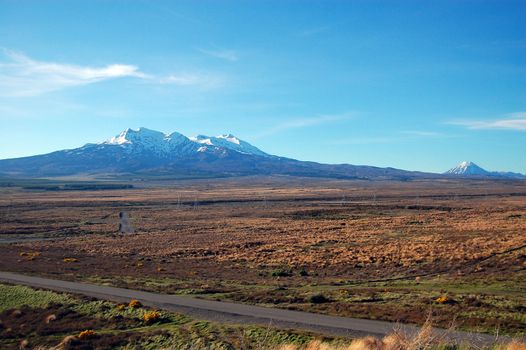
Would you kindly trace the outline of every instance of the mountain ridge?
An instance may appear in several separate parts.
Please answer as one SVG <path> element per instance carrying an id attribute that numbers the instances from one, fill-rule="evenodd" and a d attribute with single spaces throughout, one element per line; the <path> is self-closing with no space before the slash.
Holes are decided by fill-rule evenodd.
<path id="1" fill-rule="evenodd" d="M 496 177 L 515 178 L 526 179 L 526 175 L 519 173 L 511 172 L 493 171 L 489 171 L 484 169 L 473 162 L 469 161 L 462 161 L 456 166 L 443 173 L 444 175 L 461 176 L 473 176 Z"/>
<path id="2" fill-rule="evenodd" d="M 226 134 L 213 137 L 202 135 L 190 138 L 176 132 L 168 134 L 146 128 L 128 129 L 105 141 L 97 143 L 89 143 L 79 148 L 57 151 L 46 154 L 19 158 L 0 160 L 0 174 L 5 176 L 26 177 L 46 177 L 69 176 L 77 174 L 96 176 L 103 174 L 131 174 L 153 176 L 190 176 L 199 177 L 261 175 L 282 175 L 314 177 L 345 178 L 349 179 L 364 178 L 406 179 L 420 176 L 422 173 L 390 168 L 344 164 L 333 165 L 292 159 L 269 154 L 231 134 Z"/>
<path id="3" fill-rule="evenodd" d="M 444 174 L 459 175 L 487 175 L 490 173 L 484 169 L 480 167 L 476 164 L 470 161 L 462 161 L 461 163 L 445 172 Z"/>
<path id="4" fill-rule="evenodd" d="M 166 133 L 141 127 L 137 129 L 127 129 L 103 142 L 86 144 L 78 148 L 61 150 L 41 155 L 0 160 L 0 175 L 19 177 L 49 177 L 83 175 L 96 177 L 106 174 L 117 176 L 134 174 L 144 176 L 214 177 L 256 175 L 281 175 L 357 179 L 387 179 L 408 180 L 418 178 L 468 177 L 472 176 L 481 177 L 526 178 L 523 174 L 500 172 L 489 172 L 470 162 L 464 162 L 443 174 L 438 174 L 398 169 L 389 167 L 385 168 L 363 165 L 341 164 L 326 164 L 309 161 L 302 161 L 270 154 L 231 134 L 214 136 L 198 135 L 190 138 L 178 132 Z"/>
<path id="5" fill-rule="evenodd" d="M 189 154 L 193 152 L 205 152 L 219 148 L 224 148 L 242 153 L 264 156 L 271 156 L 245 141 L 239 139 L 235 136 L 231 134 L 225 134 L 214 137 L 203 135 L 198 135 L 194 137 L 189 137 L 177 132 L 173 132 L 169 134 L 147 128 L 141 127 L 136 130 L 128 128 L 119 134 L 99 144 L 114 145 L 131 145 L 145 148 L 160 154 L 165 154 L 183 151 Z"/>

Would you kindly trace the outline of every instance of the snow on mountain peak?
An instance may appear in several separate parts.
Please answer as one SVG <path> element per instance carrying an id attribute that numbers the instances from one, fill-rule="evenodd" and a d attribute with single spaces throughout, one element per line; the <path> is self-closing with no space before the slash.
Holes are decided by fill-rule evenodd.
<path id="1" fill-rule="evenodd" d="M 114 144 L 119 145 L 127 143 L 131 143 L 131 141 L 126 138 L 126 137 L 128 133 L 131 129 L 128 128 L 119 134 L 104 142 L 104 144 Z"/>
<path id="2" fill-rule="evenodd" d="M 196 135 L 198 136 L 188 138 L 190 139 L 190 140 L 198 143 L 212 146 L 213 144 L 210 138 L 210 137 L 203 135 Z"/>
<path id="3" fill-rule="evenodd" d="M 470 161 L 463 161 L 457 166 L 461 167 L 466 168 L 470 166 L 475 165 L 477 165 Z"/>
<path id="4" fill-rule="evenodd" d="M 122 132 L 118 135 L 105 142 L 105 144 L 115 144 L 119 145 L 128 144 L 133 144 L 137 143 L 146 146 L 154 146 L 163 142 L 168 136 L 164 133 L 142 127 L 136 130 L 128 128 Z"/>
<path id="5" fill-rule="evenodd" d="M 240 140 L 233 135 L 231 134 L 225 135 L 227 134 L 225 134 L 217 136 L 217 138 L 222 139 L 224 139 L 230 142 L 235 144 L 240 145 Z"/>
<path id="6" fill-rule="evenodd" d="M 214 149 L 226 149 L 235 151 L 240 153 L 263 156 L 269 155 L 246 142 L 239 139 L 231 134 L 223 134 L 216 137 L 211 137 L 204 135 L 199 135 L 189 138 L 179 133 L 175 132 L 168 134 L 142 127 L 135 130 L 129 128 L 112 138 L 102 143 L 108 145 L 117 145 L 132 149 L 145 149 L 156 153 L 163 154 L 179 153 L 183 151 L 186 153 L 210 151 Z"/>
<path id="7" fill-rule="evenodd" d="M 487 175 L 490 173 L 474 163 L 470 161 L 464 161 L 460 163 L 455 167 L 445 172 L 445 174 L 462 175 Z"/>
<path id="8" fill-rule="evenodd" d="M 492 171 L 488 171 L 480 167 L 474 163 L 469 161 L 463 161 L 453 168 L 443 174 L 449 175 L 472 176 L 487 176 L 501 178 L 505 178 L 526 179 L 526 175 L 524 174 L 514 172 Z"/>
<path id="9" fill-rule="evenodd" d="M 223 134 L 216 137 L 211 137 L 204 135 L 198 135 L 194 137 L 190 137 L 189 139 L 201 145 L 213 146 L 226 149 L 233 150 L 240 153 L 247 154 L 263 156 L 268 156 L 268 154 L 262 151 L 256 147 L 244 141 L 239 139 L 231 134 Z M 209 148 L 201 148 L 201 150 L 207 149 Z"/>

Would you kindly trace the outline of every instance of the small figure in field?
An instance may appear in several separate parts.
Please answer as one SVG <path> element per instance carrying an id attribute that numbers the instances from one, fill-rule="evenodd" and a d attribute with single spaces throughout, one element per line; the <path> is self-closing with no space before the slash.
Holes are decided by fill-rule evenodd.
<path id="1" fill-rule="evenodd" d="M 127 212 L 121 211 L 119 214 L 120 221 L 119 226 L 119 233 L 126 234 L 134 233 L 134 230 L 132 225 L 129 219 L 129 216 Z"/>

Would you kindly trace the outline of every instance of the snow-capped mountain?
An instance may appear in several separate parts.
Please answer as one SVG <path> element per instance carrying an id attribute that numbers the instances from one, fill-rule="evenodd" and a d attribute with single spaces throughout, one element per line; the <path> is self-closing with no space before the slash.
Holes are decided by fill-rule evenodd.
<path id="1" fill-rule="evenodd" d="M 472 162 L 468 161 L 463 161 L 453 168 L 443 173 L 447 175 L 468 176 L 476 176 L 493 177 L 514 178 L 525 179 L 526 175 L 518 173 L 510 172 L 504 172 L 488 171 L 484 169 Z"/>
<path id="2" fill-rule="evenodd" d="M 177 132 L 168 134 L 144 128 L 128 129 L 103 142 L 87 144 L 75 149 L 57 151 L 47 154 L 21 158 L 0 160 L 0 176 L 33 177 L 74 176 L 112 177 L 123 176 L 154 177 L 158 176 L 175 178 L 259 175 L 283 175 L 336 178 L 359 178 L 406 179 L 423 175 L 422 173 L 412 172 L 391 168 L 381 168 L 369 166 L 356 166 L 347 164 L 333 165 L 302 161 L 271 155 L 248 143 L 230 134 L 213 137 L 201 135 L 189 138 Z M 435 176 L 430 173 L 425 176 Z"/>
<path id="3" fill-rule="evenodd" d="M 469 161 L 463 161 L 453 168 L 452 168 L 445 172 L 445 174 L 460 175 L 480 175 L 484 176 L 489 174 L 489 172 L 480 167 L 474 163 Z"/>
<path id="4" fill-rule="evenodd" d="M 142 173 L 184 176 L 207 176 L 258 173 L 257 166 L 262 164 L 261 159 L 277 161 L 281 158 L 267 154 L 256 147 L 232 135 L 224 135 L 216 137 L 199 136 L 191 139 L 179 133 L 175 132 L 168 134 L 145 128 L 140 128 L 136 130 L 128 129 L 101 143 L 90 143 L 75 149 L 58 151 L 42 155 L 12 159 L 0 160 L 0 174 L 11 176 L 61 176 L 81 174 L 85 175 L 102 174 L 119 174 Z"/>
<path id="5" fill-rule="evenodd" d="M 261 150 L 245 141 L 239 139 L 231 134 L 212 137 L 201 135 L 189 138 L 179 133 L 175 132 L 167 134 L 145 128 L 141 128 L 134 130 L 129 128 L 114 137 L 100 144 L 103 145 L 118 145 L 132 151 L 136 152 L 142 150 L 151 152 L 164 157 L 173 157 L 190 155 L 196 152 L 216 152 L 224 150 L 228 150 L 246 154 L 262 156 L 268 157 L 269 155 Z"/>
<path id="6" fill-rule="evenodd" d="M 239 139 L 230 133 L 226 135 L 220 135 L 216 137 L 211 137 L 203 135 L 198 135 L 194 137 L 190 137 L 190 140 L 198 143 L 203 146 L 200 147 L 200 151 L 204 151 L 211 147 L 222 147 L 236 151 L 241 153 L 262 156 L 269 156 L 268 154 L 262 151 L 256 147 L 244 141 Z"/>
<path id="7" fill-rule="evenodd" d="M 488 172 L 471 162 L 463 162 L 443 175 L 369 166 L 359 166 L 347 164 L 323 164 L 271 155 L 231 134 L 227 134 L 214 137 L 200 135 L 190 138 L 175 131 L 169 134 L 145 128 L 140 128 L 136 130 L 128 129 L 105 141 L 97 143 L 90 143 L 78 148 L 58 151 L 46 154 L 20 158 L 0 160 L 0 176 L 15 177 L 41 177 L 76 176 L 102 178 L 125 176 L 125 177 L 142 178 L 160 177 L 165 178 L 193 178 L 256 175 L 279 175 L 312 177 L 368 179 L 390 179 L 409 180 L 415 178 L 434 178 L 448 176 L 488 176 L 526 179 L 523 174 Z"/>

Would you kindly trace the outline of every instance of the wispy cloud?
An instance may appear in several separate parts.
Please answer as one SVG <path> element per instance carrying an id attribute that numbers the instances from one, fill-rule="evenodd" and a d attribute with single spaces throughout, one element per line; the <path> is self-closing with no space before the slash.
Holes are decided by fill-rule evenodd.
<path id="1" fill-rule="evenodd" d="M 508 114 L 501 118 L 490 120 L 456 120 L 448 122 L 448 124 L 457 125 L 463 126 L 469 129 L 486 129 L 507 130 L 526 131 L 526 112 L 517 112 Z"/>
<path id="2" fill-rule="evenodd" d="M 420 141 L 423 139 L 432 139 L 451 138 L 458 137 L 458 135 L 451 135 L 433 131 L 419 130 L 406 130 L 387 135 L 378 135 L 368 136 L 352 137 L 344 139 L 336 140 L 331 141 L 331 144 L 344 145 L 354 145 L 377 144 L 383 144 L 407 142 Z"/>
<path id="3" fill-rule="evenodd" d="M 209 56 L 210 56 L 231 62 L 234 62 L 239 60 L 239 56 L 237 52 L 235 50 L 220 48 L 209 49 L 197 48 L 198 51 Z"/>
<path id="4" fill-rule="evenodd" d="M 35 60 L 21 53 L 4 49 L 0 52 L 5 60 L 0 60 L 0 97 L 15 97 L 34 96 L 71 87 L 86 85 L 108 80 L 123 78 L 134 78 L 143 80 L 151 83 L 170 84 L 185 86 L 193 85 L 206 87 L 217 86 L 219 78 L 200 74 L 185 73 L 162 76 L 144 73 L 136 65 L 120 64 L 112 64 L 100 67 L 84 66 Z"/>
<path id="5" fill-rule="evenodd" d="M 332 26 L 330 25 L 322 25 L 324 26 L 320 26 L 308 28 L 304 29 L 299 32 L 298 33 L 299 36 L 303 37 L 307 37 L 312 36 L 325 31 L 329 30 Z"/>
<path id="6" fill-rule="evenodd" d="M 205 88 L 212 88 L 219 87 L 223 85 L 225 80 L 222 76 L 215 74 L 189 73 L 182 73 L 178 74 L 171 74 L 165 77 L 158 78 L 158 82 L 162 84 L 172 84 L 182 86 L 199 86 Z"/>
<path id="7" fill-rule="evenodd" d="M 419 130 L 406 130 L 401 132 L 401 133 L 407 135 L 423 137 L 437 137 L 446 136 L 442 133 L 433 131 Z"/>
<path id="8" fill-rule="evenodd" d="M 346 113 L 330 115 L 322 115 L 314 117 L 302 118 L 291 119 L 284 122 L 276 125 L 266 130 L 264 130 L 260 133 L 254 136 L 254 138 L 258 138 L 279 133 L 287 131 L 293 129 L 297 129 L 315 126 L 342 121 L 348 120 L 354 118 L 357 113 L 355 112 L 348 112 Z"/>
<path id="9" fill-rule="evenodd" d="M 200 25 L 204 23 L 201 19 L 191 16 L 187 13 L 176 11 L 169 6 L 164 6 L 160 5 L 160 2 L 149 1 L 144 4 L 148 5 L 157 11 L 161 14 L 170 17 L 174 17 L 178 20 L 182 20 L 188 22 L 190 22 L 195 25 L 196 24 Z"/>
<path id="10" fill-rule="evenodd" d="M 93 67 L 47 62 L 34 60 L 23 54 L 7 50 L 3 50 L 3 56 L 7 58 L 7 61 L 0 62 L 0 96 L 32 96 L 69 87 L 90 84 L 104 80 L 128 77 L 147 78 L 147 75 L 139 71 L 138 67 L 132 65 L 120 64 L 113 64 L 102 67 Z"/>

